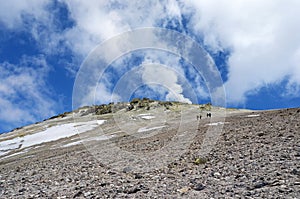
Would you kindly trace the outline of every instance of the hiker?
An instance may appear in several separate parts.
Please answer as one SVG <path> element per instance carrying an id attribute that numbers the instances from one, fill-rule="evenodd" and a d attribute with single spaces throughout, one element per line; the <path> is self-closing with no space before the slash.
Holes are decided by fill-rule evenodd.
<path id="1" fill-rule="evenodd" d="M 198 121 L 199 117 L 197 114 L 197 119 Z"/>
<path id="2" fill-rule="evenodd" d="M 202 115 L 199 116 L 199 117 L 201 121 Z"/>

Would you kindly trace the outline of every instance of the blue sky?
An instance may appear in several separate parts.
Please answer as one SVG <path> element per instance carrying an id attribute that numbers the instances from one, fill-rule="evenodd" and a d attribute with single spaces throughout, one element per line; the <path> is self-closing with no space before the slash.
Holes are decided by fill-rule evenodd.
<path id="1" fill-rule="evenodd" d="M 13 0 L 1 2 L 0 11 L 0 132 L 6 132 L 14 128 L 43 120 L 56 114 L 71 110 L 74 83 L 84 60 L 99 44 L 125 32 L 139 28 L 152 27 L 164 28 L 177 31 L 191 38 L 207 51 L 213 59 L 222 78 L 226 96 L 226 103 L 228 107 L 256 109 L 269 109 L 299 107 L 300 101 L 300 27 L 299 14 L 300 2 L 296 0 L 280 1 L 269 0 L 263 1 L 228 1 L 206 0 L 184 1 L 180 0 L 144 1 L 117 0 L 105 1 L 91 0 L 87 1 L 67 0 L 48 1 L 44 0 L 32 0 L 22 1 Z M 106 103 L 111 101 L 115 86 L 126 78 L 135 78 L 130 72 L 134 73 L 143 84 L 135 90 L 129 97 L 143 96 L 166 100 L 178 99 L 182 101 L 197 103 L 206 103 L 210 101 L 210 94 L 203 76 L 199 75 L 187 61 L 173 54 L 155 49 L 130 52 L 114 61 L 105 71 L 103 78 L 99 80 L 96 92 L 87 97 L 87 103 Z M 159 77 L 159 85 L 146 85 L 156 77 Z M 196 94 L 196 98 L 192 99 L 191 89 Z"/>

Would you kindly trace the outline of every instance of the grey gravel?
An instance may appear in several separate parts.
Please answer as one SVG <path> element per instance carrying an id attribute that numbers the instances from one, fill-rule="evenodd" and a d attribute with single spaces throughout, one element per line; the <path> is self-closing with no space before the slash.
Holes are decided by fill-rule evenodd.
<path id="1" fill-rule="evenodd" d="M 156 170 L 148 172 L 137 172 L 131 168 L 125 168 L 120 171 L 102 163 L 95 159 L 83 145 L 78 145 L 62 148 L 51 148 L 55 143 L 49 144 L 23 154 L 0 159 L 0 198 L 286 198 L 300 198 L 300 109 L 287 109 L 271 111 L 259 112 L 260 117 L 245 117 L 250 113 L 241 113 L 228 116 L 222 133 L 217 143 L 207 156 L 207 160 L 198 164 L 194 164 L 203 139 L 203 135 L 208 128 L 205 124 L 209 123 L 209 119 L 202 119 L 199 124 L 197 135 L 187 152 L 172 163 Z M 148 150 L 146 144 L 144 149 Z M 156 135 L 158 140 L 160 135 Z"/>

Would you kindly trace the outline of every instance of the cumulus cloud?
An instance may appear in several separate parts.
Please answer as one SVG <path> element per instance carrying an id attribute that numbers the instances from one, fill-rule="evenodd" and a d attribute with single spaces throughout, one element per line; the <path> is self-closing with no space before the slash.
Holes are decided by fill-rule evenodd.
<path id="1" fill-rule="evenodd" d="M 157 26 L 157 21 L 161 18 L 165 18 L 166 15 L 165 10 L 165 5 L 157 1 L 132 1 L 128 0 L 122 1 L 103 1 L 93 0 L 89 1 L 71 0 L 65 0 L 66 3 L 70 12 L 71 17 L 76 21 L 76 26 L 66 31 L 64 35 L 69 44 L 75 51 L 79 55 L 85 56 L 98 44 L 117 35 L 135 28 Z M 175 13 L 175 8 L 172 8 L 172 13 Z"/>
<path id="2" fill-rule="evenodd" d="M 105 104 L 111 102 L 117 102 L 121 101 L 121 97 L 117 94 L 111 92 L 106 84 L 100 83 L 99 83 L 95 86 L 91 86 L 87 88 L 87 95 L 84 96 L 82 100 L 81 98 L 81 104 L 77 105 L 80 107 L 88 105 L 99 104 Z"/>
<path id="3" fill-rule="evenodd" d="M 78 25 L 73 31 L 79 28 L 96 40 L 100 41 L 132 28 L 150 26 L 155 26 L 162 21 L 161 25 L 165 27 L 172 19 L 177 18 L 179 23 L 177 26 L 182 26 L 182 16 L 189 16 L 191 20 L 186 22 L 188 29 L 187 31 L 192 32 L 196 35 L 201 35 L 205 45 L 213 51 L 230 50 L 230 55 L 227 63 L 229 68 L 228 80 L 225 84 L 227 96 L 227 100 L 232 103 L 243 103 L 247 98 L 247 94 L 254 93 L 267 84 L 273 84 L 283 81 L 288 75 L 289 81 L 286 92 L 294 88 L 300 84 L 299 77 L 299 70 L 300 70 L 298 58 L 300 42 L 299 29 L 300 26 L 298 16 L 299 1 L 292 0 L 287 3 L 269 0 L 265 1 L 209 1 L 202 0 L 198 1 L 164 1 L 161 3 L 156 3 L 129 1 L 114 1 L 118 6 L 114 6 L 106 2 L 101 4 L 93 2 L 87 3 L 77 1 L 77 3 L 67 2 L 72 11 L 74 19 L 78 21 Z M 82 10 L 87 10 L 93 14 L 88 14 Z M 74 44 L 79 42 L 74 38 Z M 94 42 L 90 42 L 91 48 Z M 153 13 L 149 14 L 150 9 Z"/>
<path id="4" fill-rule="evenodd" d="M 180 0 L 150 1 L 133 1 L 129 0 L 123 1 L 103 1 L 93 0 L 89 1 L 71 0 L 61 0 L 69 11 L 70 18 L 74 21 L 74 25 L 59 33 L 50 30 L 49 35 L 42 33 L 32 26 L 32 33 L 37 40 L 44 40 L 43 44 L 53 50 L 60 45 L 60 41 L 78 57 L 82 59 L 99 43 L 114 36 L 135 28 L 156 26 L 161 27 L 174 28 L 182 31 L 200 41 L 213 52 L 226 51 L 230 53 L 227 61 L 228 69 L 228 79 L 225 83 L 227 101 L 234 104 L 246 102 L 248 94 L 253 94 L 266 85 L 280 83 L 287 80 L 285 95 L 290 97 L 293 92 L 295 97 L 300 97 L 295 91 L 299 91 L 300 79 L 299 53 L 300 45 L 300 29 L 299 12 L 300 2 L 296 0 L 291 0 L 284 2 L 277 0 L 255 1 L 230 1 L 204 0 L 184 1 Z M 25 26 L 22 22 L 23 13 L 28 13 L 41 24 L 51 24 L 46 26 L 50 29 L 54 28 L 49 9 L 46 1 L 38 1 L 30 0 L 25 2 L 10 1 L 1 6 L 0 19 L 10 28 Z M 78 70 L 78 64 L 73 70 Z"/>
<path id="5" fill-rule="evenodd" d="M 45 9 L 48 2 L 47 0 L 32 0 L 24 1 L 13 0 L 9 1 L 6 1 L 1 3 L 0 12 L 0 22 L 1 22 L 7 27 L 11 29 L 20 28 L 24 28 L 23 19 L 24 15 L 29 14 L 34 18 L 42 20 L 46 20 L 45 17 L 47 16 L 47 12 Z"/>
<path id="6" fill-rule="evenodd" d="M 11 128 L 14 126 L 26 124 L 34 122 L 38 120 L 44 119 L 50 116 L 53 116 L 56 110 L 57 106 L 56 102 L 50 98 L 51 94 L 49 87 L 47 86 L 44 78 L 46 77 L 49 71 L 49 67 L 43 57 L 23 57 L 21 61 L 17 66 L 6 62 L 0 64 L 1 73 L 0 74 L 0 120 L 2 125 L 4 126 L 2 130 Z"/>
<path id="7" fill-rule="evenodd" d="M 203 35 L 205 44 L 215 50 L 226 49 L 230 49 L 231 53 L 228 61 L 229 71 L 229 76 L 228 80 L 225 84 L 229 102 L 236 103 L 244 102 L 249 92 L 257 90 L 267 84 L 273 84 L 283 81 L 288 75 L 290 81 L 299 85 L 299 72 L 300 68 L 299 63 L 295 58 L 300 45 L 300 37 L 298 33 L 300 30 L 300 21 L 295 19 L 299 18 L 299 10 L 300 2 L 291 0 L 287 2 L 269 0 L 265 1 L 205 1 L 193 1 L 193 5 L 195 12 L 189 25 L 196 32 Z"/>
<path id="8" fill-rule="evenodd" d="M 178 83 L 178 74 L 173 70 L 159 64 L 152 64 L 148 63 L 142 65 L 143 69 L 142 78 L 143 82 L 150 87 L 153 85 L 160 85 L 166 88 L 168 92 L 165 98 L 169 101 L 178 101 L 186 103 L 192 103 L 190 99 L 184 97 L 183 93 L 183 89 L 181 85 L 179 84 Z"/>

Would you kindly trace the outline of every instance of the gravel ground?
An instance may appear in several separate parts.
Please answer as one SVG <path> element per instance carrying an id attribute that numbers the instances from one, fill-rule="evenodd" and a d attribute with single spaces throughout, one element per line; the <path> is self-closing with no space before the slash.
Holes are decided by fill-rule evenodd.
<path id="1" fill-rule="evenodd" d="M 214 147 L 205 157 L 201 157 L 197 154 L 201 148 L 210 120 L 206 118 L 199 121 L 193 141 L 188 148 L 179 158 L 164 166 L 148 172 L 132 169 L 117 169 L 98 160 L 81 144 L 68 147 L 52 147 L 67 142 L 70 138 L 46 144 L 32 150 L 0 160 L 0 198 L 296 198 L 300 198 L 300 109 L 286 109 L 280 110 L 251 113 L 253 117 L 247 117 L 248 113 L 228 114 L 221 134 Z M 130 139 L 124 135 L 114 138 L 119 143 L 121 148 L 132 151 L 138 151 L 142 148 L 144 152 L 156 150 L 153 143 L 171 139 L 172 131 L 164 132 L 145 139 Z M 192 129 L 188 127 L 196 122 L 196 118 L 192 113 L 189 121 L 185 121 L 185 130 L 188 134 Z M 107 128 L 116 128 L 112 121 Z M 176 119 L 168 125 L 175 127 Z"/>

